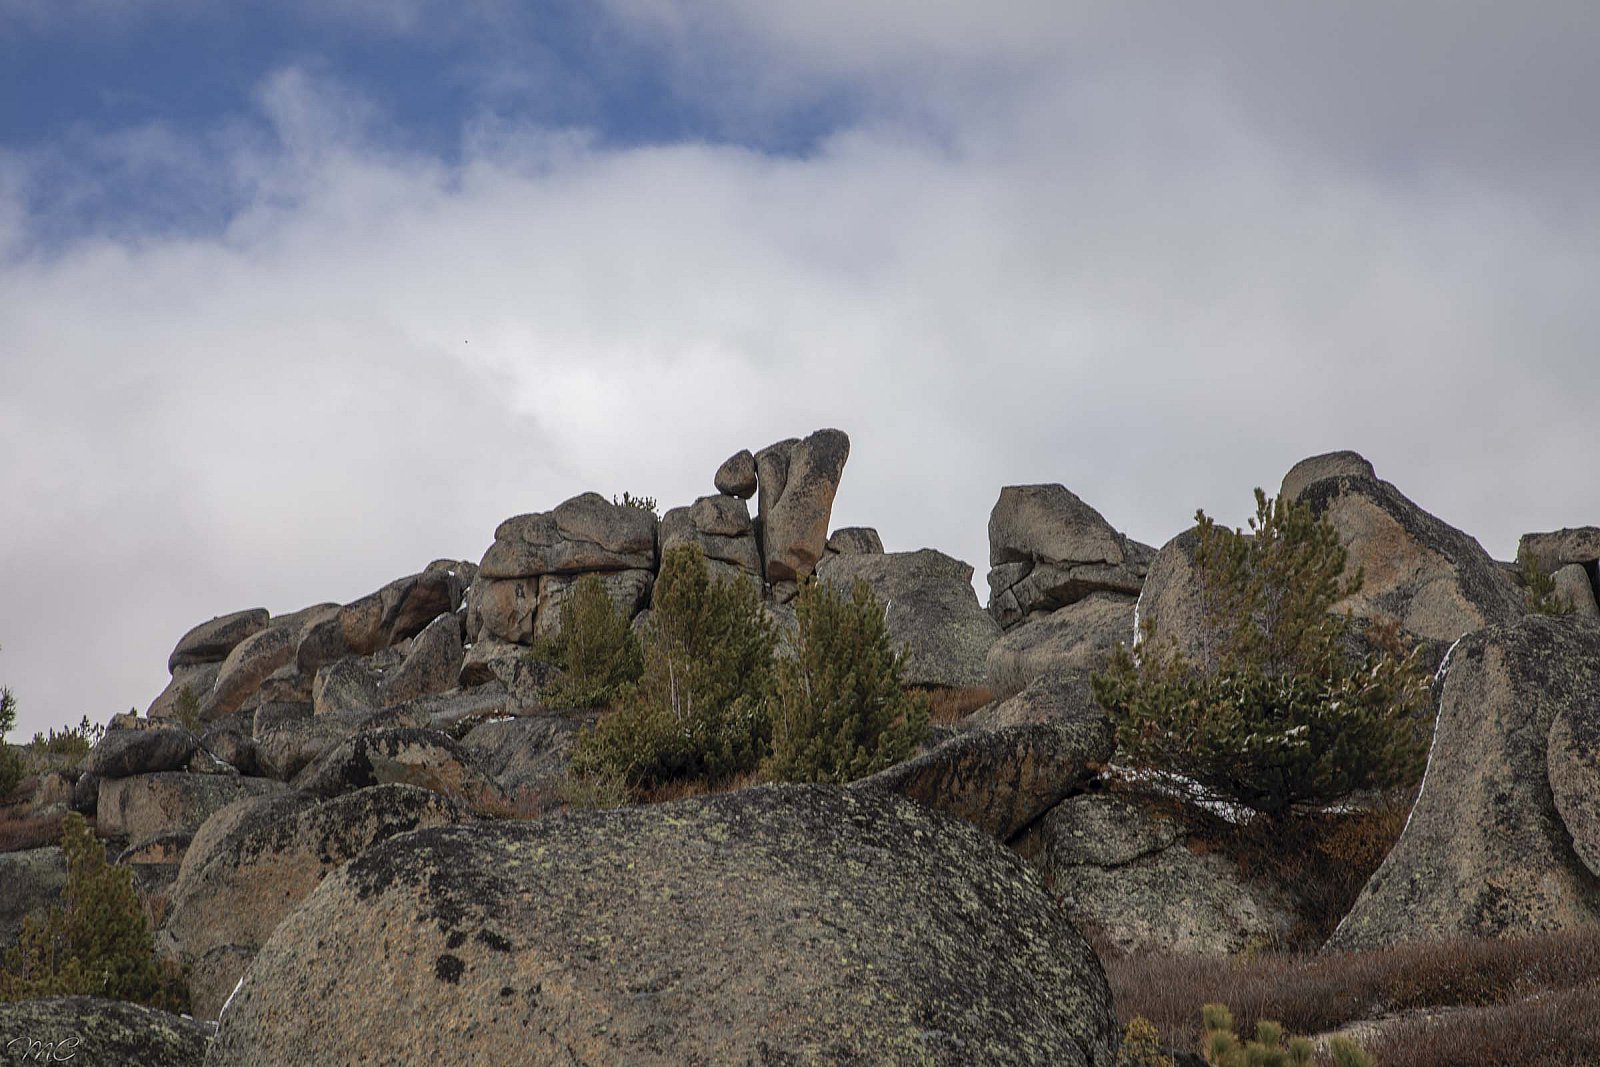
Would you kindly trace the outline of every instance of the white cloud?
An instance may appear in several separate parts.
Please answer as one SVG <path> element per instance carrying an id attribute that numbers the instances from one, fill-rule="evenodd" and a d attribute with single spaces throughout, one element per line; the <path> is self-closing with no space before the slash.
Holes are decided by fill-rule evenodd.
<path id="1" fill-rule="evenodd" d="M 1110 61 L 1100 72 L 1032 65 L 1005 87 L 939 102 L 934 125 L 876 112 L 800 159 L 704 145 L 608 150 L 582 134 L 485 119 L 470 127 L 460 166 L 383 148 L 383 113 L 324 79 L 289 70 L 267 81 L 257 99 L 276 136 L 140 142 L 178 167 L 205 165 L 249 201 L 219 236 L 96 238 L 46 253 L 32 248 L 15 178 L 0 181 L 0 236 L 14 234 L 0 279 L 0 493 L 6 503 L 0 675 L 23 700 L 23 731 L 145 704 L 163 684 L 165 652 L 191 623 L 258 602 L 278 611 L 357 596 L 440 555 L 480 555 L 498 519 L 588 490 L 656 495 L 668 507 L 710 490 L 711 471 L 730 452 L 833 424 L 854 438 L 835 523 L 878 525 L 891 550 L 935 545 L 986 570 L 986 515 L 1003 483 L 1061 480 L 1138 538 L 1160 543 L 1201 507 L 1234 521 L 1297 457 L 1354 446 L 1421 503 L 1507 554 L 1520 530 L 1592 521 L 1597 495 L 1580 475 L 1599 391 L 1589 373 L 1596 316 L 1583 284 L 1600 267 L 1591 201 L 1556 222 L 1495 173 L 1397 183 L 1366 167 L 1321 167 L 1213 81 L 1194 80 L 1182 98 Z M 899 47 L 908 63 L 951 53 L 1022 55 L 1062 31 L 1040 11 L 1000 29 L 938 6 Z M 899 9 L 869 6 L 834 29 L 766 10 L 780 36 L 816 64 L 839 33 L 893 31 Z"/>

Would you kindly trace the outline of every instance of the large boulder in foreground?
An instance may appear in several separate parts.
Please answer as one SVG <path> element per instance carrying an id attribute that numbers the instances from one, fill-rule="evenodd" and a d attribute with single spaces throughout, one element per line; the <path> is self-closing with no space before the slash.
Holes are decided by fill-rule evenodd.
<path id="1" fill-rule="evenodd" d="M 1104 714 L 1071 720 L 1021 724 L 959 734 L 928 752 L 852 784 L 852 788 L 890 791 L 966 821 L 999 840 L 1006 841 L 1062 800 L 1095 779 L 1113 751 L 1114 730 Z"/>
<path id="2" fill-rule="evenodd" d="M 70 1063 L 76 1067 L 201 1067 L 205 1060 L 209 1035 L 206 1023 L 131 1003 L 84 996 L 68 996 L 0 1004 L 0 1040 L 6 1041 L 7 1062 L 45 1062 Z"/>
<path id="3" fill-rule="evenodd" d="M 818 570 L 818 578 L 848 594 L 856 580 L 866 580 L 880 605 L 886 609 L 885 620 L 892 646 L 906 649 L 903 678 L 906 685 L 957 687 L 981 686 L 985 680 L 987 654 L 1000 635 L 1000 629 L 979 605 L 971 584 L 973 567 L 931 548 L 914 552 L 833 555 L 824 559 Z"/>
<path id="4" fill-rule="evenodd" d="M 462 821 L 462 812 L 451 800 L 412 786 L 386 784 L 325 801 L 294 794 L 244 806 L 219 837 L 205 841 L 205 848 L 183 864 L 156 945 L 161 954 L 190 968 L 191 1008 L 198 1018 L 215 1018 L 250 960 L 284 916 L 316 887 L 326 873 L 380 840 L 418 828 Z"/>
<path id="5" fill-rule="evenodd" d="M 891 795 L 820 786 L 763 787 L 656 807 L 567 814 L 531 822 L 426 829 L 382 842 L 334 873 L 275 930 L 223 1016 L 210 1067 L 312 1063 L 332 1047 L 359 1049 L 367 1062 L 626 1063 L 633 1067 L 767 1064 L 1110 1065 L 1117 1036 L 1110 993 L 1097 959 L 1023 861 L 971 828 Z"/>
<path id="6" fill-rule="evenodd" d="M 1426 776 L 1405 831 L 1330 941 L 1332 948 L 1349 949 L 1468 936 L 1501 936 L 1600 928 L 1600 871 L 1590 869 L 1573 839 L 1591 834 L 1593 824 L 1580 813 L 1569 827 L 1553 793 L 1553 783 L 1572 783 L 1574 773 L 1587 779 L 1579 794 L 1600 784 L 1593 763 L 1580 770 L 1568 761 L 1594 758 L 1573 739 L 1593 735 L 1600 712 L 1600 621 L 1531 616 L 1518 623 L 1472 634 L 1457 643 L 1445 663 L 1440 707 Z M 1568 805 L 1574 795 L 1562 787 Z"/>

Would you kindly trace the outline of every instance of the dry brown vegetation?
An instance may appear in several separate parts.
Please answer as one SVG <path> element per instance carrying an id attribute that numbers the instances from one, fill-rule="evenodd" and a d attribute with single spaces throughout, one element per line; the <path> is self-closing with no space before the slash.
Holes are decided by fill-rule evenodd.
<path id="1" fill-rule="evenodd" d="M 1600 1063 L 1600 932 L 1556 934 L 1512 940 L 1466 940 L 1346 954 L 1268 954 L 1236 959 L 1139 955 L 1105 961 L 1123 1024 L 1136 1015 L 1150 1019 L 1173 1048 L 1192 1048 L 1196 1044 L 1202 1003 L 1228 1004 L 1243 1033 L 1261 1018 L 1276 1020 L 1295 1033 L 1321 1034 L 1358 1022 L 1414 1013 L 1382 1025 L 1375 1038 L 1361 1042 L 1381 1065 L 1540 1065 Z"/>
<path id="2" fill-rule="evenodd" d="M 57 844 L 61 835 L 62 814 L 58 813 L 42 816 L 33 813 L 31 799 L 37 786 L 37 778 L 32 776 L 22 780 L 9 798 L 0 804 L 0 852 L 18 851 Z"/>
<path id="3" fill-rule="evenodd" d="M 994 699 L 993 691 L 985 687 L 935 687 L 924 690 L 930 702 L 929 723 L 936 725 L 953 725 Z"/>

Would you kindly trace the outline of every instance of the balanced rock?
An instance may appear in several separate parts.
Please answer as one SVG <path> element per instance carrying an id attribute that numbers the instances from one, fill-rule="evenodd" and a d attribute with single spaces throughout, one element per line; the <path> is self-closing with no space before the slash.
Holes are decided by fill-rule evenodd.
<path id="1" fill-rule="evenodd" d="M 1518 622 L 1472 633 L 1455 645 L 1444 665 L 1441 700 L 1426 776 L 1404 832 L 1331 939 L 1332 948 L 1351 949 L 1463 937 L 1499 937 L 1570 930 L 1600 930 L 1600 882 L 1584 854 L 1600 857 L 1600 842 L 1594 841 L 1594 791 L 1598 782 L 1592 745 L 1600 709 L 1600 621 L 1530 616 Z"/>
<path id="2" fill-rule="evenodd" d="M 849 437 L 842 431 L 824 428 L 776 454 L 764 449 L 762 455 L 768 455 L 768 467 L 782 470 L 778 492 L 769 499 L 766 474 L 762 473 L 760 493 L 761 544 L 766 582 L 799 582 L 812 574 L 826 547 L 832 507 L 850 448 Z"/>
<path id="3" fill-rule="evenodd" d="M 134 775 L 177 770 L 186 767 L 199 742 L 188 730 L 178 725 L 159 721 L 137 720 L 131 724 L 123 720 L 117 728 L 108 729 L 84 758 L 80 770 L 107 779 L 124 778 Z"/>
<path id="4" fill-rule="evenodd" d="M 1109 990 L 1097 959 L 1023 861 L 969 827 L 891 795 L 820 786 L 761 787 L 659 807 L 576 813 L 529 822 L 424 829 L 381 842 L 332 874 L 272 933 L 224 1014 L 208 1061 L 212 1067 L 309 1063 L 331 1046 L 358 1048 L 369 1062 L 626 1063 L 634 1067 L 785 1062 L 953 1065 L 1112 1065 L 1117 1031 Z"/>
<path id="5" fill-rule="evenodd" d="M 16 1057 L 14 1062 L 45 1062 L 70 1063 L 77 1067 L 203 1067 L 211 1034 L 208 1026 L 198 1020 L 131 1003 L 85 996 L 66 996 L 0 1003 L 0 1037 L 7 1041 L 7 1058 Z"/>
<path id="6" fill-rule="evenodd" d="M 1336 451 L 1306 458 L 1295 464 L 1285 475 L 1280 486 L 1280 496 L 1292 500 L 1298 500 L 1310 484 L 1327 478 L 1352 477 L 1377 481 L 1377 475 L 1371 463 L 1355 451 Z"/>
<path id="7" fill-rule="evenodd" d="M 1098 592 L 1047 614 L 1036 614 L 1008 630 L 989 650 L 986 661 L 987 685 L 998 699 L 1016 694 L 1039 677 L 1067 672 L 1083 674 L 1104 669 L 1119 644 L 1132 645 L 1134 637 L 1135 600 L 1115 593 Z"/>
<path id="8" fill-rule="evenodd" d="M 845 527 L 834 531 L 829 537 L 825 547 L 825 555 L 849 554 L 883 554 L 885 550 L 877 529 L 869 527 Z"/>
<path id="9" fill-rule="evenodd" d="M 742 450 L 726 460 L 717 470 L 714 477 L 714 486 L 719 494 L 723 494 L 746 501 L 756 493 L 758 482 L 755 458 L 749 450 Z"/>
<path id="10" fill-rule="evenodd" d="M 958 687 L 982 686 L 986 673 L 986 656 L 1001 634 L 998 626 L 979 604 L 971 583 L 973 567 L 931 548 L 913 552 L 830 556 L 823 561 L 817 577 L 848 595 L 855 581 L 865 581 L 884 610 L 891 645 L 906 650 L 903 679 L 906 685 Z"/>
<path id="11" fill-rule="evenodd" d="M 176 674 L 180 668 L 222 662 L 241 641 L 267 628 L 271 616 L 265 608 L 256 608 L 217 617 L 194 627 L 181 638 L 169 656 L 168 665 L 169 673 Z"/>
<path id="12" fill-rule="evenodd" d="M 1136 596 L 1142 587 L 1152 551 L 1115 531 L 1101 514 L 1060 484 L 1042 484 L 1004 487 L 989 519 L 990 564 L 990 611 L 1002 627 L 1010 628 L 1032 613 L 1055 611 L 1100 590 Z"/>
<path id="13" fill-rule="evenodd" d="M 958 734 L 927 753 L 851 784 L 852 788 L 887 790 L 964 820 L 998 840 L 1006 841 L 1062 800 L 1096 778 L 1113 751 L 1113 732 L 1107 718 L 1103 717 L 1025 724 Z"/>
<path id="14" fill-rule="evenodd" d="M 382 785 L 325 801 L 300 794 L 259 802 L 231 815 L 224 833 L 206 839 L 204 850 L 185 862 L 170 898 L 166 919 L 155 940 L 160 954 L 191 968 L 203 959 L 237 961 L 237 969 L 209 966 L 203 981 L 190 980 L 192 1007 L 198 1018 L 215 1018 L 252 957 L 282 918 L 313 890 L 329 871 L 365 850 L 375 842 L 414 829 L 460 821 L 463 815 L 453 802 L 430 791 L 404 785 Z M 236 950 L 219 956 L 215 950 L 231 945 Z"/>
<path id="15" fill-rule="evenodd" d="M 655 560 L 656 520 L 653 514 L 641 508 L 609 502 L 592 491 L 570 499 L 548 512 L 520 515 L 503 521 L 495 532 L 495 540 L 479 565 L 478 578 L 503 579 L 525 578 L 548 574 L 574 574 L 600 571 L 653 568 Z"/>

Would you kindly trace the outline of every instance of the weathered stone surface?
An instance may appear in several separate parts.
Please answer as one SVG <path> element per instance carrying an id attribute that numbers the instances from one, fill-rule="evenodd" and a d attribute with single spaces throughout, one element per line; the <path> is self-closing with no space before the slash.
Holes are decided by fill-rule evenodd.
<path id="1" fill-rule="evenodd" d="M 83 759 L 81 771 L 107 779 L 122 778 L 134 775 L 176 770 L 185 767 L 199 743 L 194 735 L 180 725 L 138 720 L 138 726 L 109 729 Z"/>
<path id="2" fill-rule="evenodd" d="M 145 717 L 152 720 L 170 719 L 178 717 L 180 703 L 186 689 L 193 698 L 195 711 L 199 708 L 200 700 L 212 691 L 221 666 L 220 661 L 189 666 L 179 666 L 173 672 L 172 678 L 162 692 L 154 699 L 146 710 Z"/>
<path id="3" fill-rule="evenodd" d="M 318 669 L 314 678 L 311 694 L 312 710 L 314 715 L 324 715 L 363 711 L 375 711 L 380 707 L 377 677 L 363 661 L 353 657 L 340 660 Z"/>
<path id="4" fill-rule="evenodd" d="M 391 712 L 401 712 L 413 717 L 417 725 L 459 737 L 462 732 L 487 719 L 515 714 L 522 709 L 521 703 L 498 682 L 493 681 L 468 689 L 462 689 L 415 699 L 374 717 L 373 723 Z"/>
<path id="5" fill-rule="evenodd" d="M 20 851 L 0 853 L 0 886 L 6 887 L 0 894 L 0 958 L 17 941 L 24 920 L 31 915 L 43 915 L 51 905 L 59 903 L 67 882 L 67 866 L 63 850 L 57 845 Z M 0 1038 L 9 1037 L 0 1031 Z"/>
<path id="6" fill-rule="evenodd" d="M 203 1067 L 208 1047 L 209 1029 L 203 1022 L 135 1004 L 82 996 L 0 1003 L 0 1039 L 10 1043 L 21 1041 L 23 1045 L 8 1046 L 7 1056 L 33 1057 L 25 1062 L 69 1062 L 76 1067 Z"/>
<path id="7" fill-rule="evenodd" d="M 74 786 L 79 773 L 76 769 L 70 771 L 64 770 L 51 770 L 40 773 L 29 804 L 30 810 L 36 814 L 53 808 L 64 809 L 70 806 Z"/>
<path id="8" fill-rule="evenodd" d="M 1197 855 L 1187 847 L 1187 835 L 1178 825 L 1127 799 L 1104 793 L 1086 793 L 1064 800 L 1034 825 L 1015 846 L 1046 877 L 1079 927 L 1094 930 L 1098 939 L 1121 951 L 1211 955 L 1233 954 L 1255 944 L 1285 939 L 1297 921 L 1290 903 L 1281 892 L 1244 882 L 1231 859 L 1216 853 Z"/>
<path id="9" fill-rule="evenodd" d="M 245 639 L 267 628 L 270 620 L 270 613 L 265 608 L 255 608 L 217 617 L 194 627 L 181 638 L 170 655 L 168 662 L 169 673 L 176 674 L 180 668 L 223 661 L 236 646 Z"/>
<path id="10" fill-rule="evenodd" d="M 755 458 L 749 450 L 742 450 L 726 460 L 717 470 L 714 477 L 714 485 L 718 493 L 746 500 L 755 494 L 758 486 L 757 469 Z"/>
<path id="11" fill-rule="evenodd" d="M 211 692 L 202 697 L 199 712 L 202 721 L 211 721 L 238 711 L 272 673 L 294 660 L 298 631 L 291 626 L 281 625 L 267 628 L 245 639 L 234 648 L 223 662 Z"/>
<path id="12" fill-rule="evenodd" d="M 1007 630 L 1033 613 L 1055 611 L 1100 590 L 1135 596 L 1142 587 L 1151 551 L 1117 532 L 1098 512 L 1060 484 L 1042 484 L 1004 487 L 989 519 L 990 561 L 990 613 Z"/>
<path id="13" fill-rule="evenodd" d="M 1364 581 L 1359 593 L 1334 605 L 1334 611 L 1350 611 L 1357 619 L 1396 620 L 1407 633 L 1424 640 L 1448 644 L 1463 635 L 1488 626 L 1512 622 L 1523 614 L 1523 596 L 1475 540 L 1422 510 L 1387 482 L 1343 475 L 1310 483 L 1299 495 L 1319 517 L 1325 517 L 1339 533 L 1348 553 L 1347 572 L 1363 571 Z"/>
<path id="14" fill-rule="evenodd" d="M 1600 882 L 1574 851 L 1574 840 L 1552 796 L 1551 773 L 1582 791 L 1583 776 L 1564 777 L 1583 764 L 1574 741 L 1591 721 L 1600 684 L 1600 623 L 1584 619 L 1531 616 L 1519 622 L 1470 634 L 1456 645 L 1445 663 L 1441 700 L 1426 777 L 1404 832 L 1331 940 L 1331 947 L 1349 949 L 1468 936 L 1506 936 L 1600 927 Z M 1551 743 L 1559 750 L 1555 764 L 1548 764 Z M 1562 732 L 1551 728 L 1559 720 L 1567 724 Z"/>
<path id="15" fill-rule="evenodd" d="M 498 581 L 480 577 L 469 590 L 466 633 L 476 642 L 491 639 L 527 646 L 533 642 L 535 616 L 538 606 L 539 579 L 535 578 L 510 579 Z"/>
<path id="16" fill-rule="evenodd" d="M 123 836 L 136 841 L 171 831 L 196 829 L 212 814 L 233 801 L 245 796 L 281 791 L 284 787 L 281 783 L 260 778 L 164 772 L 100 781 L 97 808 L 97 827 L 100 834 Z"/>
<path id="17" fill-rule="evenodd" d="M 1181 532 L 1160 548 L 1150 567 L 1143 589 L 1136 603 L 1136 618 L 1139 623 L 1147 622 L 1154 627 L 1155 640 L 1165 647 L 1180 653 L 1192 662 L 1206 668 L 1214 666 L 1220 653 L 1222 632 L 1212 622 L 1201 597 L 1199 577 L 1194 561 L 1199 541 L 1197 532 L 1192 528 Z"/>
<path id="18" fill-rule="evenodd" d="M 180 830 L 158 834 L 153 837 L 133 842 L 113 859 L 115 863 L 149 866 L 171 866 L 175 868 L 180 864 L 194 836 L 190 831 Z"/>
<path id="19" fill-rule="evenodd" d="M 525 716 L 482 723 L 472 728 L 461 740 L 462 747 L 473 756 L 480 768 L 491 777 L 509 794 L 536 794 L 552 792 L 565 775 L 578 731 L 595 720 L 595 712 L 567 715 Z"/>
<path id="20" fill-rule="evenodd" d="M 1552 576 L 1555 596 L 1564 600 L 1571 605 L 1575 614 L 1587 617 L 1600 617 L 1600 606 L 1597 602 L 1587 567 L 1583 564 L 1571 563 L 1557 569 Z"/>
<path id="21" fill-rule="evenodd" d="M 1336 451 L 1306 458 L 1295 464 L 1286 474 L 1281 483 L 1279 495 L 1293 501 L 1299 498 L 1307 486 L 1326 478 L 1351 477 L 1377 481 L 1377 475 L 1371 463 L 1355 451 Z"/>
<path id="22" fill-rule="evenodd" d="M 1593 699 L 1586 702 L 1574 702 L 1561 707 L 1554 716 L 1547 743 L 1547 773 L 1555 807 L 1572 841 L 1572 848 L 1591 873 L 1600 879 L 1600 702 Z"/>
<path id="23" fill-rule="evenodd" d="M 473 687 L 498 681 L 519 704 L 533 704 L 537 699 L 539 688 L 554 671 L 547 665 L 535 662 L 527 655 L 528 649 L 524 646 L 483 636 L 466 651 L 459 679 L 462 686 Z"/>
<path id="24" fill-rule="evenodd" d="M 444 692 L 457 686 L 464 656 L 460 618 L 452 613 L 445 613 L 435 618 L 413 641 L 410 649 L 402 663 L 383 677 L 377 686 L 380 706 L 388 707 Z"/>
<path id="25" fill-rule="evenodd" d="M 392 581 L 380 589 L 303 625 L 294 658 L 300 672 L 313 678 L 318 668 L 350 656 L 367 656 L 414 636 L 440 615 L 460 609 L 466 586 L 462 575 L 445 568 L 436 568 Z"/>
<path id="26" fill-rule="evenodd" d="M 308 700 L 299 702 L 284 702 L 262 703 L 252 713 L 252 738 L 260 739 L 267 731 L 281 724 L 313 718 L 314 710 L 313 706 Z"/>
<path id="27" fill-rule="evenodd" d="M 849 452 L 849 438 L 842 430 L 824 429 L 810 435 L 789 449 L 780 493 L 770 502 L 764 481 L 760 493 L 761 539 L 765 577 L 768 582 L 800 581 L 812 574 L 825 549 L 833 503 Z"/>
<path id="28" fill-rule="evenodd" d="M 1006 841 L 1066 797 L 1079 790 L 1096 777 L 1113 750 L 1113 730 L 1103 717 L 1025 724 L 959 734 L 927 753 L 852 784 L 852 788 L 890 791 L 969 822 L 995 839 Z"/>
<path id="29" fill-rule="evenodd" d="M 1106 715 L 1093 696 L 1089 672 L 1068 670 L 1041 675 L 1030 682 L 1018 693 L 996 700 L 974 712 L 963 721 L 962 727 L 974 729 L 992 729 L 1020 724 L 1057 721 L 1104 720 Z"/>
<path id="30" fill-rule="evenodd" d="M 287 782 L 312 762 L 342 741 L 358 732 L 371 713 L 360 711 L 351 711 L 312 717 L 307 704 L 303 714 L 279 718 L 264 728 L 259 721 L 255 735 L 258 769 L 265 776 Z"/>
<path id="31" fill-rule="evenodd" d="M 1033 616 L 1008 630 L 989 650 L 986 661 L 987 685 L 998 699 L 1016 694 L 1038 677 L 1065 671 L 1084 672 L 1103 670 L 1118 644 L 1132 645 L 1134 637 L 1135 600 L 1124 595 L 1099 592 L 1053 612 Z"/>
<path id="32" fill-rule="evenodd" d="M 700 497 L 693 505 L 669 510 L 662 518 L 660 532 L 662 554 L 682 544 L 697 544 L 707 560 L 725 563 L 745 573 L 760 576 L 761 562 L 752 520 L 744 501 L 727 496 Z"/>
<path id="33" fill-rule="evenodd" d="M 633 1067 L 773 1063 L 1110 1065 L 1117 1036 L 1110 994 L 1097 960 L 1023 862 L 970 828 L 894 797 L 819 786 L 764 787 L 653 808 L 581 813 L 529 822 L 426 829 L 381 842 L 326 879 L 265 944 L 222 1020 L 210 1067 L 310 1062 L 332 1045 L 357 1049 L 369 1062 L 626 1063 Z"/>
<path id="34" fill-rule="evenodd" d="M 506 801 L 503 792 L 478 766 L 470 753 L 460 743 L 434 729 L 401 727 L 362 732 L 337 744 L 294 778 L 294 787 L 317 796 L 333 797 L 366 787 L 394 783 L 413 785 L 460 800 L 475 810 L 490 809 Z"/>
<path id="35" fill-rule="evenodd" d="M 856 580 L 865 580 L 886 612 L 886 623 L 892 645 L 907 649 L 903 678 L 907 685 L 971 687 L 985 683 L 987 655 L 1000 635 L 1000 628 L 979 605 L 971 584 L 972 567 L 930 548 L 914 552 L 833 556 L 823 560 L 818 578 L 848 593 Z"/>
<path id="36" fill-rule="evenodd" d="M 594 574 L 617 610 L 631 618 L 647 602 L 654 580 L 654 572 L 647 570 L 631 569 Z M 534 631 L 536 637 L 552 637 L 559 634 L 561 626 L 561 609 L 579 580 L 589 575 L 564 575 L 550 574 L 539 578 L 538 612 L 535 618 Z"/>
<path id="37" fill-rule="evenodd" d="M 495 532 L 495 541 L 481 562 L 477 578 L 508 579 L 626 569 L 651 569 L 655 563 L 656 519 L 650 512 L 634 507 L 612 503 L 595 493 L 586 493 L 563 502 L 550 512 L 521 515 L 503 521 Z"/>
<path id="38" fill-rule="evenodd" d="M 435 793 L 407 785 L 381 785 L 320 802 L 256 806 L 181 871 L 155 944 L 159 953 L 191 968 L 224 945 L 236 950 L 214 960 L 204 975 L 191 974 L 190 989 L 196 1016 L 213 1019 L 243 973 L 251 957 L 285 915 L 306 897 L 331 869 L 361 853 L 376 841 L 418 828 L 461 821 L 463 814 L 454 802 Z"/>
<path id="39" fill-rule="evenodd" d="M 74 783 L 70 805 L 71 809 L 85 815 L 94 815 L 98 804 L 99 788 L 101 780 L 98 775 L 82 772 Z"/>
<path id="40" fill-rule="evenodd" d="M 845 527 L 834 531 L 830 536 L 825 547 L 825 554 L 884 554 L 884 547 L 877 530 L 870 527 Z"/>
<path id="41" fill-rule="evenodd" d="M 236 716 L 220 721 L 205 732 L 200 739 L 200 748 L 213 757 L 234 768 L 242 774 L 256 774 L 255 746 L 252 727 L 253 718 L 252 714 L 246 717 Z"/>
<path id="42" fill-rule="evenodd" d="M 1568 564 L 1593 564 L 1600 559 L 1600 527 L 1587 526 L 1576 528 L 1565 528 L 1556 531 L 1524 534 L 1519 541 L 1519 556 L 1526 554 L 1531 556 L 1546 573 Z"/>
<path id="43" fill-rule="evenodd" d="M 781 496 L 786 484 L 791 456 L 801 440 L 797 438 L 792 438 L 773 443 L 755 454 L 754 459 L 758 474 L 758 517 L 763 520 L 770 514 Z"/>

